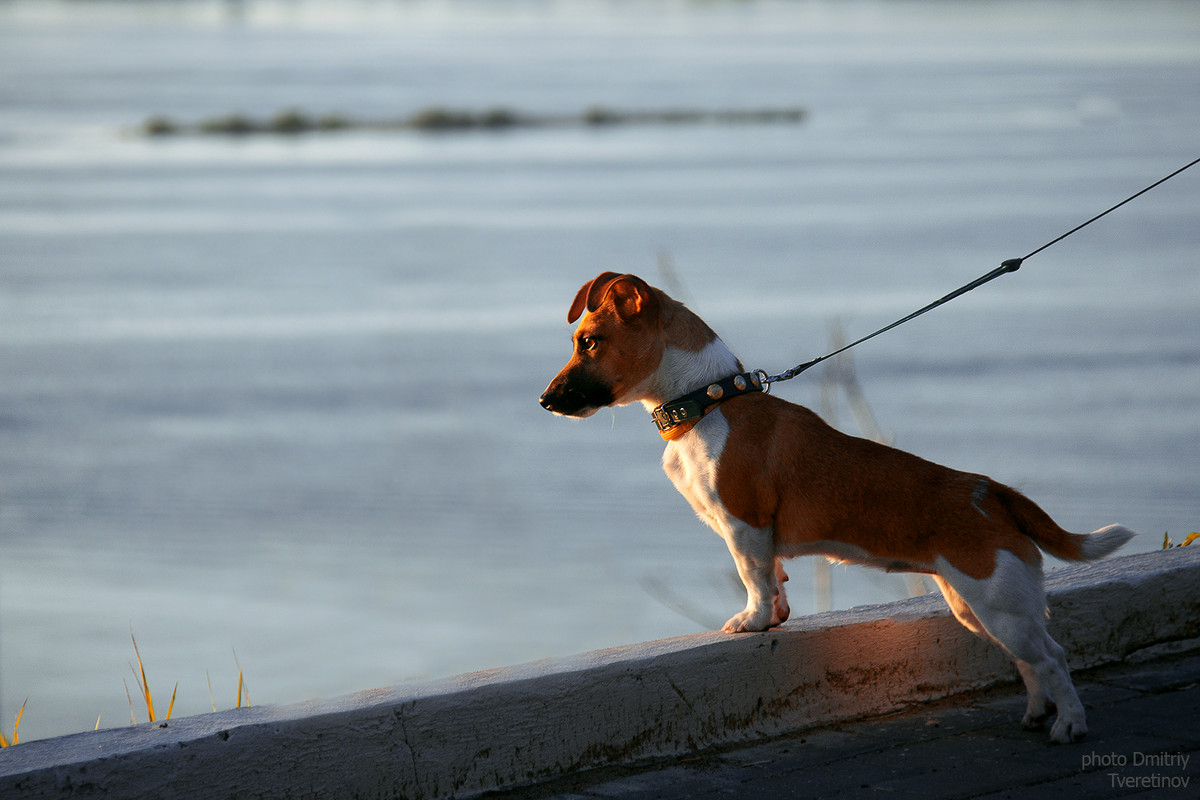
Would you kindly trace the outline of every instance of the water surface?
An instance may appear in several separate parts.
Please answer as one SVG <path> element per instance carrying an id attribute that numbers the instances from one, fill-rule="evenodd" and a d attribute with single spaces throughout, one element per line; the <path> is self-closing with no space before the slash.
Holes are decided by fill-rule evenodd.
<path id="1" fill-rule="evenodd" d="M 572 423 L 542 412 L 535 399 L 570 352 L 566 309 L 578 286 L 603 270 L 633 271 L 680 293 L 752 366 L 777 371 L 825 352 L 828 320 L 840 316 L 851 336 L 867 332 L 1040 245 L 1200 154 L 1200 11 L 1193 3 L 648 3 L 7 3 L 0 12 L 0 722 L 29 697 L 22 738 L 126 724 L 132 626 L 157 697 L 179 682 L 178 715 L 234 705 L 238 655 L 254 703 L 288 702 L 700 630 L 720 623 L 743 603 L 722 541 L 700 524 L 660 472 L 661 443 L 638 406 Z M 1120 521 L 1144 533 L 1130 548 L 1145 551 L 1200 527 L 1200 324 L 1200 174 L 1186 173 L 994 283 L 855 351 L 857 371 L 877 417 L 899 447 L 1021 487 L 1071 530 Z M 295 137 L 146 139 L 135 129 L 156 113 L 190 122 L 235 111 L 267 117 L 283 109 L 398 118 L 430 105 L 571 115 L 587 108 L 808 108 L 804 124 L 567 128 L 437 136 L 363 132 Z M 832 599 L 839 608 L 905 596 L 900 577 L 837 568 Z M 810 566 L 795 563 L 790 590 L 797 614 L 816 609 Z M 817 369 L 777 390 L 796 402 L 819 403 Z"/>

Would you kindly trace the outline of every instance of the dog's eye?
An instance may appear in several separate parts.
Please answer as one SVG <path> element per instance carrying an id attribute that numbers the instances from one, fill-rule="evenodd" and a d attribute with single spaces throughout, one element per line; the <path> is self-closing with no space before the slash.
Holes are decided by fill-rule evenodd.
<path id="1" fill-rule="evenodd" d="M 592 337 L 584 336 L 579 339 L 578 344 L 580 351 L 592 351 L 598 346 L 598 340 Z"/>

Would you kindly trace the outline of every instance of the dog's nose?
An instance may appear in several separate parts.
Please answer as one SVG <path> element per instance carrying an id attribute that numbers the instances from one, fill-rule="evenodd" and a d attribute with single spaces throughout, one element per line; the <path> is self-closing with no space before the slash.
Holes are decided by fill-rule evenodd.
<path id="1" fill-rule="evenodd" d="M 553 402 L 549 396 L 549 392 L 542 394 L 539 399 L 539 403 L 544 409 L 548 410 L 553 411 Z"/>

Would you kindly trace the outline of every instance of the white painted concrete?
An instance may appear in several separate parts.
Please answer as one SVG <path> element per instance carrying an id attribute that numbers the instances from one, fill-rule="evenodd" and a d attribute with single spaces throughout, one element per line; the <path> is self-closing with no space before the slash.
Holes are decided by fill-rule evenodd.
<path id="1" fill-rule="evenodd" d="M 0 795 L 50 799 L 94 790 L 106 797 L 417 798 L 465 797 L 495 788 L 513 787 L 596 766 L 682 752 L 882 713 L 1015 678 L 1015 671 L 998 649 L 971 636 L 952 619 L 940 596 L 928 597 L 804 618 L 762 634 L 701 634 L 582 654 L 575 657 L 477 673 L 298 705 L 244 709 L 172 720 L 164 729 L 152 724 L 31 742 L 0 751 Z M 1146 646 L 1200 636 L 1200 545 L 1059 570 L 1048 579 L 1052 633 L 1066 649 L 1073 669 L 1115 661 Z"/>

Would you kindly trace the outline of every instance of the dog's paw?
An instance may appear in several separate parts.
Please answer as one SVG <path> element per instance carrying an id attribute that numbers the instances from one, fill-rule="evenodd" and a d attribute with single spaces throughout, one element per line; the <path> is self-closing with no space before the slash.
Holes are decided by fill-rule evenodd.
<path id="1" fill-rule="evenodd" d="M 1040 713 L 1027 712 L 1024 716 L 1021 722 L 1022 728 L 1026 730 L 1033 731 L 1044 730 L 1049 715 L 1045 713 Z"/>
<path id="2" fill-rule="evenodd" d="M 1032 731 L 1043 730 L 1051 715 L 1058 711 L 1053 701 L 1046 700 L 1040 703 L 1031 700 L 1021 724 L 1024 729 Z"/>
<path id="3" fill-rule="evenodd" d="M 754 632 L 767 630 L 773 624 L 772 609 L 768 608 L 765 612 L 749 609 L 740 612 L 726 622 L 722 630 L 729 633 Z"/>
<path id="4" fill-rule="evenodd" d="M 1086 723 L 1082 717 L 1075 719 L 1060 714 L 1051 729 L 1050 734 L 1050 739 L 1053 743 L 1064 744 L 1081 741 L 1086 735 L 1088 731 Z"/>

